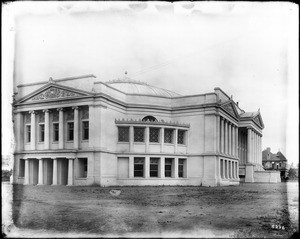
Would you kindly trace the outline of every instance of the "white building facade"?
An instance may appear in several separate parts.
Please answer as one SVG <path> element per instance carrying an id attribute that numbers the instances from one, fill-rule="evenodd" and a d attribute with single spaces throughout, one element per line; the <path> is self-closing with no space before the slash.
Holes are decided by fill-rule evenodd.
<path id="1" fill-rule="evenodd" d="M 178 185 L 211 186 L 238 185 L 240 181 L 255 182 L 254 175 L 256 171 L 262 171 L 262 161 L 261 146 L 263 122 L 259 112 L 245 112 L 224 92 L 219 88 L 215 88 L 213 92 L 204 94 L 183 96 L 173 92 L 126 78 L 104 83 L 98 80 L 92 75 L 61 79 L 17 86 L 13 107 L 15 145 L 13 183 L 29 185 L 92 185 L 108 186 L 117 185 Z"/>

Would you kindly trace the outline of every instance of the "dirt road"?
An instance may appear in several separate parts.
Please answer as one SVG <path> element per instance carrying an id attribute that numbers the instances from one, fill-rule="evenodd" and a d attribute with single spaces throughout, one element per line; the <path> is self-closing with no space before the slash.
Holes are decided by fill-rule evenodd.
<path id="1" fill-rule="evenodd" d="M 287 187 L 288 183 L 280 183 L 278 184 L 243 184 L 239 186 L 205 188 L 207 187 L 123 187 L 117 188 L 49 186 L 26 186 L 18 185 L 13 187 L 12 218 L 16 227 L 11 229 L 10 236 L 21 235 L 26 236 L 77 236 L 135 236 L 226 237 L 251 237 L 286 238 L 292 235 L 298 225 L 298 184 Z M 113 196 L 108 192 L 113 189 L 121 189 L 120 196 Z M 292 196 L 288 197 L 287 191 Z"/>

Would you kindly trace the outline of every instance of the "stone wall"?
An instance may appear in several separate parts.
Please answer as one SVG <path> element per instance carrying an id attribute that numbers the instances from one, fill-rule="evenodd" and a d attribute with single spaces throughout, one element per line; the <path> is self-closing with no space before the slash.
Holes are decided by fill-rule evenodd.
<path id="1" fill-rule="evenodd" d="M 281 182 L 280 173 L 281 172 L 275 171 L 255 171 L 254 174 L 254 182 L 259 183 L 276 183 Z"/>

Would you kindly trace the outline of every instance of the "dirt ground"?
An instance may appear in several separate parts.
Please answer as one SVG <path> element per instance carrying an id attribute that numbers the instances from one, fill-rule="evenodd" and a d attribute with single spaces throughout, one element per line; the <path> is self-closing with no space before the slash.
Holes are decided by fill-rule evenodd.
<path id="1" fill-rule="evenodd" d="M 233 237 L 237 238 L 246 237 L 289 238 L 295 231 L 299 231 L 298 224 L 298 182 L 293 183 L 265 184 L 243 184 L 239 186 L 219 187 L 121 187 L 110 187 L 106 188 L 96 187 L 37 186 L 27 186 L 17 185 L 13 186 L 12 207 L 12 219 L 14 226 L 6 228 L 8 236 L 49 237 L 85 237 L 102 236 L 143 237 L 147 236 L 174 237 Z M 121 189 L 121 193 L 118 197 L 110 194 L 111 189 Z"/>

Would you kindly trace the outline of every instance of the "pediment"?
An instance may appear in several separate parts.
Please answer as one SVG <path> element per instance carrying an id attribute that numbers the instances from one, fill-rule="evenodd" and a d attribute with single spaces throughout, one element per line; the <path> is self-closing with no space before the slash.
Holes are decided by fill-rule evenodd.
<path id="1" fill-rule="evenodd" d="M 47 101 L 65 99 L 69 99 L 87 96 L 91 95 L 90 93 L 82 91 L 69 87 L 62 86 L 55 83 L 50 83 L 45 86 L 20 99 L 18 103 L 35 103 L 43 101 Z"/>
<path id="2" fill-rule="evenodd" d="M 228 102 L 227 102 L 221 105 L 221 109 L 222 108 L 228 113 L 234 117 L 237 118 L 239 117 L 237 110 L 235 108 L 234 104 L 230 101 Z"/>
<path id="3" fill-rule="evenodd" d="M 254 121 L 254 122 L 262 128 L 264 128 L 264 126 L 261 115 L 260 114 L 259 112 L 256 116 L 255 115 L 253 119 Z"/>

